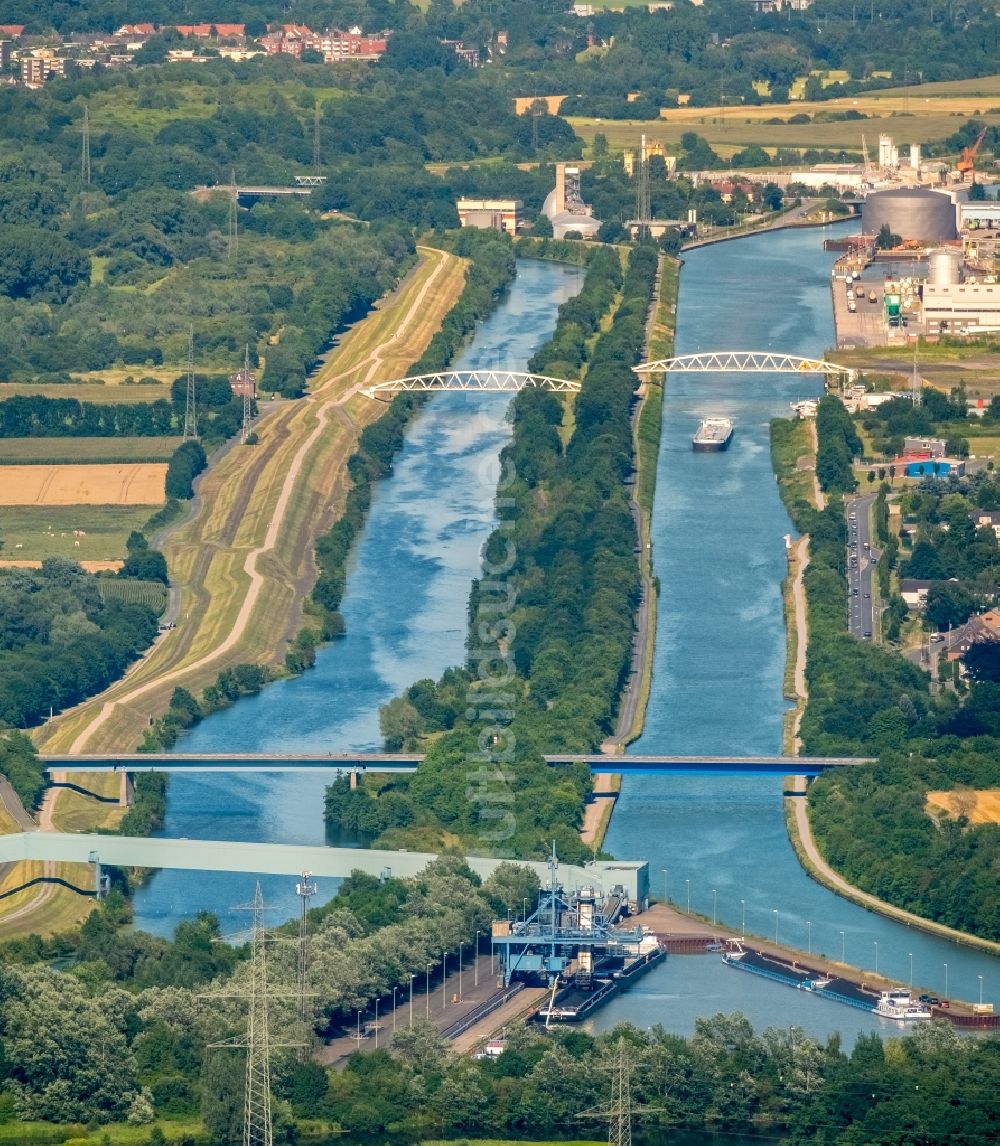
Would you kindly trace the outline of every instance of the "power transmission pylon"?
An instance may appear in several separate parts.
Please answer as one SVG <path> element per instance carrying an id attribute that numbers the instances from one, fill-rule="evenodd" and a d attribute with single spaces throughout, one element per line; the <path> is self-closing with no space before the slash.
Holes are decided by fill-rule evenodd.
<path id="1" fill-rule="evenodd" d="M 81 180 L 88 187 L 91 183 L 90 130 L 89 109 L 85 103 L 82 133 L 81 156 Z"/>
<path id="2" fill-rule="evenodd" d="M 238 192 L 234 167 L 231 171 L 231 178 L 229 198 L 228 225 L 228 256 L 232 261 L 238 254 Z"/>
<path id="3" fill-rule="evenodd" d="M 612 1078 L 611 1104 L 577 1115 L 583 1120 L 607 1120 L 609 1124 L 608 1146 L 632 1146 L 632 1122 L 635 1115 L 654 1113 L 656 1108 L 634 1106 L 631 1100 L 631 1080 L 632 1064 L 629 1045 L 624 1037 L 620 1037 L 616 1047 L 614 1059 L 610 1067 Z"/>
<path id="4" fill-rule="evenodd" d="M 313 167 L 318 172 L 321 166 L 321 108 L 318 102 L 314 105 L 314 124 L 313 147 Z"/>
<path id="5" fill-rule="evenodd" d="M 635 155 L 637 238 L 641 240 L 649 237 L 650 230 L 649 225 L 651 210 L 651 200 L 648 155 L 645 133 L 641 137 L 640 147 Z"/>
<path id="6" fill-rule="evenodd" d="M 301 909 L 299 933 L 297 978 L 298 992 L 298 1014 L 303 1033 L 304 1045 L 302 1058 L 308 1053 L 308 1042 L 310 1031 L 311 1006 L 308 1001 L 310 997 L 306 990 L 308 975 L 309 955 L 308 907 L 310 898 L 317 893 L 317 884 L 311 880 L 311 873 L 305 870 L 296 886 L 296 894 L 301 900 Z"/>
<path id="7" fill-rule="evenodd" d="M 198 435 L 194 374 L 193 326 L 189 332 L 188 365 L 184 424 L 183 431 L 184 441 L 197 439 Z"/>
<path id="8" fill-rule="evenodd" d="M 241 435 L 241 443 L 246 444 L 251 433 L 251 379 L 249 361 L 249 347 L 247 343 L 245 353 L 245 362 L 243 374 L 243 417 Z"/>

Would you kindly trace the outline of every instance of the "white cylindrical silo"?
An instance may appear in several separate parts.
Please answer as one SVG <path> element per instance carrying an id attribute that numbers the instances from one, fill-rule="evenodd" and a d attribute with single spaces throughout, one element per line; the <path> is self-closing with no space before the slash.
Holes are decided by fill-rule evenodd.
<path id="1" fill-rule="evenodd" d="M 959 250 L 950 248 L 941 248 L 929 251 L 928 283 L 939 286 L 958 284 L 961 280 L 961 268 L 963 260 L 962 254 Z"/>

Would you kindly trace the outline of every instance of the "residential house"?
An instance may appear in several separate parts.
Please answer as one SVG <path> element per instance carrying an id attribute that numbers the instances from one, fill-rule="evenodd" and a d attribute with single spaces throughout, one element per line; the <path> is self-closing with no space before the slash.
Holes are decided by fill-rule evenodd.
<path id="1" fill-rule="evenodd" d="M 256 399 L 256 373 L 252 370 L 245 370 L 241 369 L 230 376 L 229 382 L 233 396 L 242 398 L 248 394 L 251 399 Z"/>
<path id="2" fill-rule="evenodd" d="M 976 508 L 970 512 L 970 516 L 974 524 L 977 528 L 988 527 L 992 529 L 996 537 L 1000 540 L 1000 511 L 989 511 Z"/>
<path id="3" fill-rule="evenodd" d="M 947 442 L 943 439 L 914 437 L 906 436 L 904 440 L 904 446 L 903 453 L 905 458 L 943 458 L 947 452 Z"/>
<path id="4" fill-rule="evenodd" d="M 933 580 L 903 578 L 900 582 L 900 594 L 910 609 L 921 610 L 926 607 L 928 592 L 931 587 L 941 582 Z"/>
<path id="5" fill-rule="evenodd" d="M 960 659 L 973 645 L 987 643 L 1000 643 L 1000 611 L 992 609 L 980 614 L 974 615 L 960 628 L 949 634 L 945 641 L 944 650 L 948 660 L 953 661 Z"/>

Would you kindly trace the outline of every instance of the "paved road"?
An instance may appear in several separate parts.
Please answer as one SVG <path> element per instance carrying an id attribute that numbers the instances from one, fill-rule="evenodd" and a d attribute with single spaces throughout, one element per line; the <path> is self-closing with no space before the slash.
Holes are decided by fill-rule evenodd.
<path id="1" fill-rule="evenodd" d="M 871 511 L 876 495 L 868 494 L 845 501 L 845 508 L 848 518 L 848 564 L 847 569 L 848 591 L 848 621 L 850 634 L 858 639 L 873 640 L 874 626 L 873 584 L 875 568 L 878 558 L 878 551 L 870 548 L 873 540 Z"/>

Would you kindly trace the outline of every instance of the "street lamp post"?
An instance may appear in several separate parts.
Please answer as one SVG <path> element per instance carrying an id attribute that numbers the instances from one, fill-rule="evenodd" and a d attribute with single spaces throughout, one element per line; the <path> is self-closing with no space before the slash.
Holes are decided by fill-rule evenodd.
<path id="1" fill-rule="evenodd" d="M 876 975 L 878 975 L 878 940 L 873 940 L 874 948 L 874 953 L 875 961 L 874 970 Z"/>
<path id="2" fill-rule="evenodd" d="M 379 1031 L 378 1020 L 378 1007 L 379 1001 L 377 996 L 375 1000 L 374 1017 L 374 1027 L 375 1049 L 378 1050 L 378 1035 Z"/>
<path id="3" fill-rule="evenodd" d="M 426 1017 L 429 1021 L 430 997 L 429 975 L 432 964 L 427 964 L 425 967 L 425 999 Z"/>
<path id="4" fill-rule="evenodd" d="M 474 987 L 478 987 L 478 969 L 479 947 L 479 938 L 481 933 L 481 929 L 477 929 L 475 939 L 474 977 Z"/>
<path id="5" fill-rule="evenodd" d="M 913 953 L 909 951 L 908 955 L 909 961 L 909 987 L 912 988 L 913 984 Z"/>
<path id="6" fill-rule="evenodd" d="M 807 920 L 806 924 L 807 928 L 807 951 L 811 956 L 811 921 Z"/>
<path id="7" fill-rule="evenodd" d="M 668 887 L 668 869 L 661 869 L 664 879 L 664 902 L 665 904 L 669 902 Z"/>
<path id="8" fill-rule="evenodd" d="M 946 999 L 948 996 L 948 964 L 946 961 L 943 965 L 944 969 L 944 980 L 945 986 L 944 991 Z"/>
<path id="9" fill-rule="evenodd" d="M 713 926 L 716 926 L 717 922 L 717 891 L 714 887 L 712 890 L 713 900 Z"/>
<path id="10" fill-rule="evenodd" d="M 442 960 L 443 973 L 442 982 L 442 1009 L 444 1010 L 447 1004 L 446 995 L 446 987 L 447 971 L 446 967 L 447 953 L 443 951 Z"/>
<path id="11" fill-rule="evenodd" d="M 464 944 L 460 943 L 459 948 L 459 1000 L 461 1001 L 463 997 L 463 987 L 462 985 Z"/>
<path id="12" fill-rule="evenodd" d="M 522 921 L 526 923 L 527 917 L 527 907 L 528 897 L 523 897 L 523 908 Z"/>
<path id="13" fill-rule="evenodd" d="M 977 976 L 979 984 L 979 1002 L 981 1006 L 983 1002 L 983 976 L 984 975 L 980 974 Z"/>
<path id="14" fill-rule="evenodd" d="M 415 973 L 410 975 L 409 992 L 409 1026 L 412 1030 L 413 1022 L 413 984 L 416 976 Z"/>
<path id="15" fill-rule="evenodd" d="M 845 933 L 842 929 L 839 933 L 841 938 L 841 962 L 846 964 L 846 944 Z"/>
<path id="16" fill-rule="evenodd" d="M 396 1021 L 397 1015 L 396 998 L 398 987 L 394 987 L 393 992 L 392 1026 L 394 1036 L 396 1032 Z"/>
<path id="17" fill-rule="evenodd" d="M 359 1050 L 360 1050 L 361 1040 L 361 1021 L 362 1011 L 359 1009 L 357 1013 L 357 1037 L 356 1035 Z"/>
<path id="18" fill-rule="evenodd" d="M 779 913 L 777 908 L 773 909 L 772 908 L 775 919 L 775 944 L 778 945 L 778 931 Z"/>
<path id="19" fill-rule="evenodd" d="M 745 940 L 746 931 L 745 924 L 745 899 L 741 899 L 741 937 Z"/>
<path id="20" fill-rule="evenodd" d="M 686 889 L 686 893 L 687 913 L 690 914 L 691 907 L 690 906 L 690 878 L 685 879 Z"/>

